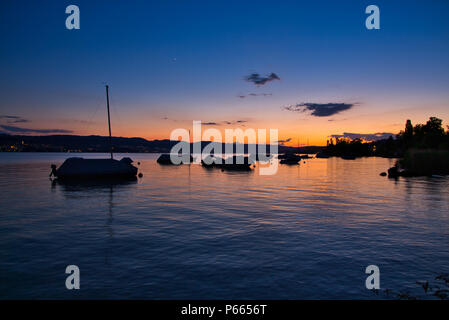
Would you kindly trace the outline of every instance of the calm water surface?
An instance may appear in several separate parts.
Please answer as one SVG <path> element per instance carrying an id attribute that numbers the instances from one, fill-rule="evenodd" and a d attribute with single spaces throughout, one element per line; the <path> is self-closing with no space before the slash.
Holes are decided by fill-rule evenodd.
<path id="1" fill-rule="evenodd" d="M 51 162 L 60 165 L 68 155 L 47 153 L 0 153 L 0 298 L 97 298 L 198 299 L 208 298 L 244 299 L 377 298 L 365 288 L 365 267 L 371 264 L 379 265 L 381 273 L 381 287 L 415 293 L 417 280 L 430 280 L 438 274 L 449 271 L 449 178 L 413 178 L 393 180 L 378 175 L 392 165 L 393 160 L 380 158 L 364 158 L 348 161 L 335 158 L 309 160 L 299 166 L 281 165 L 275 176 L 259 176 L 257 169 L 252 172 L 224 172 L 195 165 L 174 167 L 160 166 L 155 161 L 158 155 L 150 154 L 127 155 L 140 162 L 139 170 L 145 175 L 136 182 L 124 184 L 65 185 L 51 182 L 48 177 Z M 65 267 L 71 264 L 79 266 L 81 273 L 81 289 L 68 291 L 65 287 Z M 83 157 L 105 157 L 101 155 L 87 154 Z"/>

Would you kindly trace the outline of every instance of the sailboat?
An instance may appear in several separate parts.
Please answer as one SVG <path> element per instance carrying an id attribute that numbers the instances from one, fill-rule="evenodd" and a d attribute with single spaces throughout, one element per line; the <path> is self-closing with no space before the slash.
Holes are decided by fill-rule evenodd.
<path id="1" fill-rule="evenodd" d="M 106 91 L 107 109 L 109 133 L 110 153 L 110 158 L 102 159 L 87 159 L 79 157 L 73 157 L 66 159 L 62 165 L 58 168 L 52 163 L 50 177 L 53 175 L 59 179 L 81 179 L 108 178 L 116 179 L 129 178 L 135 178 L 137 174 L 138 168 L 132 165 L 133 160 L 128 157 L 124 157 L 120 161 L 113 158 L 113 149 L 111 131 L 110 113 L 109 106 L 109 86 L 106 84 Z"/>
<path id="2" fill-rule="evenodd" d="M 277 157 L 280 159 L 280 164 L 287 164 L 291 165 L 298 164 L 301 159 L 301 156 L 297 155 L 292 151 L 290 152 L 285 154 L 281 157 Z M 299 138 L 298 140 L 298 145 L 297 149 L 299 153 Z"/>

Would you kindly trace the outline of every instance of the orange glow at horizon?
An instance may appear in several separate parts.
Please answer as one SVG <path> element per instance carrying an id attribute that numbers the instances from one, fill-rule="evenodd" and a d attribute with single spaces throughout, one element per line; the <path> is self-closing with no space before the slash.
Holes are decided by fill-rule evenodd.
<path id="1" fill-rule="evenodd" d="M 256 129 L 266 129 L 268 136 L 269 129 L 278 129 L 278 141 L 285 141 L 281 145 L 294 147 L 301 146 L 325 146 L 328 139 L 333 135 L 341 135 L 345 133 L 373 134 L 378 133 L 389 133 L 396 134 L 403 130 L 407 119 L 411 119 L 413 124 L 425 123 L 430 116 L 436 116 L 442 119 L 445 126 L 449 117 L 449 112 L 438 110 L 430 111 L 426 109 L 412 110 L 407 111 L 399 109 L 395 111 L 387 111 L 364 114 L 358 111 L 338 118 L 318 117 L 305 117 L 298 119 L 297 114 L 282 113 L 264 114 L 258 114 L 258 118 L 254 117 L 243 123 L 226 125 L 224 120 L 233 118 L 224 116 L 218 117 L 211 115 L 203 117 L 202 133 L 208 129 L 216 129 L 221 132 L 224 140 L 224 129 Z M 138 137 L 150 140 L 160 140 L 169 139 L 172 130 L 179 128 L 190 130 L 193 137 L 193 125 L 192 120 L 167 120 L 152 113 L 132 114 L 124 114 L 123 112 L 119 115 L 113 113 L 111 121 L 113 136 L 122 137 Z M 77 119 L 89 119 L 89 121 L 73 120 L 66 118 L 34 118 L 26 127 L 30 129 L 35 128 L 61 128 L 69 130 L 69 133 L 56 133 L 60 134 L 91 135 L 108 136 L 107 121 L 102 113 L 92 118 L 78 114 Z M 211 119 L 215 120 L 218 125 L 203 125 Z M 190 119 L 195 118 L 200 121 L 200 117 L 189 115 Z"/>

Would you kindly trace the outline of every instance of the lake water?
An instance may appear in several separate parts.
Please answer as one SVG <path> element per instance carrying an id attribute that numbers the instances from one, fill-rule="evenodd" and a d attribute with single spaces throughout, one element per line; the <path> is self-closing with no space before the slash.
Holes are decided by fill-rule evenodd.
<path id="1" fill-rule="evenodd" d="M 198 165 L 171 167 L 157 165 L 157 154 L 126 154 L 140 163 L 139 170 L 145 175 L 134 183 L 120 184 L 67 185 L 51 182 L 48 177 L 51 162 L 60 165 L 69 154 L 39 153 L 2 153 L 0 157 L 0 298 L 70 298 L 215 299 L 305 299 L 379 298 L 365 288 L 365 268 L 372 264 L 380 267 L 380 287 L 420 294 L 422 290 L 414 283 L 419 280 L 431 280 L 438 274 L 449 271 L 449 177 L 389 179 L 378 175 L 393 164 L 394 159 L 362 158 L 353 161 L 334 158 L 309 160 L 299 166 L 280 165 L 278 173 L 272 176 L 260 176 L 257 168 L 251 172 L 223 172 L 217 169 L 205 169 Z M 65 289 L 65 267 L 73 264 L 80 268 L 81 290 Z M 105 157 L 101 155 L 88 154 L 83 157 Z"/>

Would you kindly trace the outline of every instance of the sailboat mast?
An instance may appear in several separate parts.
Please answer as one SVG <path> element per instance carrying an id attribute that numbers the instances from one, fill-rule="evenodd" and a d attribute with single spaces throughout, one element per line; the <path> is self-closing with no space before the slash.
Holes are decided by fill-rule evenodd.
<path id="1" fill-rule="evenodd" d="M 111 129 L 110 116 L 109 99 L 109 87 L 110 86 L 106 85 L 106 91 L 107 105 L 108 123 L 109 131 L 109 135 L 110 151 L 111 159 L 113 159 L 113 148 L 112 144 Z"/>

